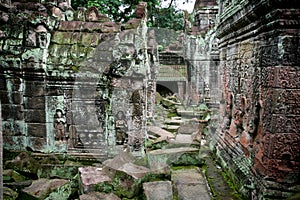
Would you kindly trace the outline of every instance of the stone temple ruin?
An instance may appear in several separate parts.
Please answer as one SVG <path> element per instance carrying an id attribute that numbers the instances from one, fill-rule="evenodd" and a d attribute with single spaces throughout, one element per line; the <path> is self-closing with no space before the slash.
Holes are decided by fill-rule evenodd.
<path id="1" fill-rule="evenodd" d="M 136 10 L 136 17 L 125 23 L 113 22 L 94 7 L 74 10 L 69 1 L 58 0 L 1 1 L 0 6 L 0 88 L 3 159 L 9 163 L 4 166 L 16 166 L 16 159 L 23 159 L 22 163 L 30 163 L 24 171 L 31 174 L 39 174 L 37 185 L 46 183 L 48 164 L 39 161 L 47 160 L 58 170 L 67 169 L 80 174 L 82 199 L 89 199 L 87 192 L 94 191 L 87 180 L 91 175 L 108 184 L 96 185 L 99 191 L 109 191 L 115 186 L 120 193 L 109 194 L 111 199 L 122 197 L 132 199 L 139 190 L 137 179 L 145 181 L 143 188 L 147 199 L 155 199 L 150 189 L 162 187 L 169 191 L 172 183 L 181 180 L 179 171 L 172 174 L 171 181 L 163 181 L 157 185 L 148 180 L 161 178 L 162 172 L 169 174 L 168 169 L 161 165 L 158 171 L 155 167 L 160 163 L 172 165 L 184 165 L 182 159 L 198 166 L 203 160 L 197 154 L 204 138 L 224 171 L 231 179 L 239 193 L 246 199 L 284 199 L 299 194 L 300 168 L 300 123 L 299 102 L 300 88 L 299 57 L 300 53 L 299 30 L 299 5 L 296 0 L 266 0 L 262 1 L 236 0 L 195 0 L 193 23 L 189 22 L 186 13 L 184 30 L 180 32 L 146 27 L 147 3 L 141 1 Z M 97 166 L 87 168 L 66 161 L 62 167 L 60 162 L 66 155 L 77 161 L 91 162 L 96 160 L 103 169 L 99 174 Z M 122 186 L 114 184 L 116 174 L 125 173 L 132 182 L 121 181 Z M 150 167 L 136 166 L 136 158 L 147 157 Z M 51 179 L 55 184 L 64 185 L 66 180 Z M 174 192 L 182 199 L 191 198 L 180 194 L 178 187 Z M 9 156 L 22 152 L 15 160 Z M 44 166 L 41 172 L 32 166 Z M 127 192 L 123 191 L 123 185 L 129 186 Z M 171 149 L 179 143 L 181 148 Z M 169 195 L 165 195 L 165 199 L 174 199 Z M 169 152 L 171 156 L 167 159 L 164 155 Z M 196 173 L 194 169 L 189 169 L 190 174 Z M 24 152 L 30 152 L 34 158 L 30 157 Z M 57 172 L 54 177 L 63 176 Z M 152 173 L 152 178 L 144 174 Z M 131 156 L 122 152 L 131 152 Z M 155 151 L 148 151 L 156 146 Z M 180 152 L 180 159 L 175 152 Z M 183 159 L 187 154 L 189 159 Z M 36 199 L 46 199 L 41 196 Z"/>

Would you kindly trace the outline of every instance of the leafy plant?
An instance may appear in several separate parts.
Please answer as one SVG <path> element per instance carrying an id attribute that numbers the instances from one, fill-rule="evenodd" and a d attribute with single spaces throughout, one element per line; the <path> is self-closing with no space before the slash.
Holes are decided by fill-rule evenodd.
<path id="1" fill-rule="evenodd" d="M 72 0 L 72 6 L 75 10 L 79 7 L 89 7 L 93 6 L 97 7 L 100 13 L 105 14 L 109 17 L 114 21 L 119 22 L 126 22 L 131 18 L 135 17 L 135 10 L 138 4 L 142 0 Z M 183 12 L 176 10 L 171 1 L 167 8 L 163 8 L 160 3 L 160 0 L 147 0 L 148 19 L 147 23 L 149 27 L 156 27 L 172 29 L 177 30 L 183 30 Z"/>

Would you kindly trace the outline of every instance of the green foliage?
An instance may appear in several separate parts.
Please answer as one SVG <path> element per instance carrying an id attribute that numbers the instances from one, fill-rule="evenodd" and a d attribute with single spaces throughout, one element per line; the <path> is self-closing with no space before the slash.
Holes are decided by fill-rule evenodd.
<path id="1" fill-rule="evenodd" d="M 233 193 L 230 194 L 234 196 L 238 199 L 241 200 L 242 200 L 242 199 L 241 195 L 237 192 L 237 189 L 235 185 L 232 181 L 230 177 L 229 177 L 227 173 L 223 172 L 221 174 L 224 179 L 227 183 L 230 188 L 232 189 Z"/>
<path id="2" fill-rule="evenodd" d="M 90 0 L 73 0 L 72 2 L 72 6 L 75 10 L 76 9 L 79 7 L 88 7 L 88 1 Z"/>
<path id="3" fill-rule="evenodd" d="M 104 183 L 99 183 L 95 185 L 95 191 L 103 192 L 106 193 L 110 193 L 114 191 L 113 185 L 109 184 L 110 183 L 102 182 Z"/>
<path id="4" fill-rule="evenodd" d="M 71 186 L 68 182 L 68 184 L 66 184 L 57 189 L 55 192 L 50 193 L 50 195 L 45 199 L 47 200 L 51 200 L 55 199 L 60 200 L 67 200 L 71 194 Z"/>
<path id="5" fill-rule="evenodd" d="M 166 28 L 176 30 L 182 30 L 184 22 L 183 13 L 182 11 L 176 11 L 174 7 L 172 6 L 168 7 L 170 8 L 161 8 L 154 10 L 156 11 L 151 14 L 153 15 L 154 19 L 152 22 L 151 26 L 154 27 Z"/>
<path id="6" fill-rule="evenodd" d="M 97 7 L 100 13 L 105 14 L 113 20 L 117 22 L 126 22 L 131 18 L 135 17 L 135 10 L 138 4 L 141 0 L 72 0 L 72 6 L 75 10 L 79 7 L 89 7 L 93 6 Z M 175 6 L 171 5 L 167 8 L 162 8 L 160 4 L 159 0 L 147 0 L 148 19 L 147 24 L 150 27 L 156 27 L 172 29 L 177 30 L 183 30 L 183 12 L 175 10 Z"/>

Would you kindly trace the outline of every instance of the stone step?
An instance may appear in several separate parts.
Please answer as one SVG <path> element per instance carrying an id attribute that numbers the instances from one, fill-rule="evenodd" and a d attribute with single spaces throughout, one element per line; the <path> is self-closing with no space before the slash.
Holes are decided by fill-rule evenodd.
<path id="1" fill-rule="evenodd" d="M 194 121 L 189 121 L 189 123 L 182 124 L 179 128 L 178 130 L 178 134 L 188 134 L 190 135 L 198 131 L 199 129 L 199 123 Z"/>
<path id="2" fill-rule="evenodd" d="M 188 147 L 192 147 L 199 148 L 200 150 L 201 144 L 202 143 L 193 140 L 193 135 L 181 134 L 177 134 L 175 138 L 176 139 L 168 140 L 168 144 L 164 147 L 167 149 L 171 148 Z"/>
<path id="3" fill-rule="evenodd" d="M 155 143 L 163 141 L 166 141 L 170 139 L 174 139 L 175 137 L 176 136 L 172 133 L 157 126 L 148 126 L 147 129 L 148 136 L 150 139 L 154 139 L 153 143 L 154 142 Z"/>
<path id="4" fill-rule="evenodd" d="M 147 200 L 173 200 L 173 196 L 172 185 L 170 181 L 155 181 L 153 182 L 149 182 L 143 183 L 143 189 Z"/>
<path id="5" fill-rule="evenodd" d="M 208 200 L 212 199 L 210 192 L 207 185 L 206 180 L 204 176 L 198 167 L 194 167 L 194 168 L 181 169 L 177 170 L 172 170 L 171 175 L 171 179 L 173 183 L 175 196 L 182 200 Z"/>
<path id="6" fill-rule="evenodd" d="M 180 148 L 161 149 L 150 151 L 147 153 L 148 163 L 149 166 L 155 165 L 158 163 L 163 163 L 171 166 L 182 165 L 202 165 L 205 161 L 199 157 L 199 150 L 198 148 L 186 147 L 178 147 Z"/>
<path id="7" fill-rule="evenodd" d="M 191 144 L 196 144 L 193 140 L 191 135 L 181 134 L 177 134 L 174 141 L 173 142 L 173 143 L 182 144 L 188 144 L 193 145 Z"/>
<path id="8" fill-rule="evenodd" d="M 163 122 L 166 124 L 171 125 L 179 125 L 183 123 L 183 122 L 180 118 L 179 120 L 177 119 L 167 119 Z"/>
<path id="9" fill-rule="evenodd" d="M 177 125 L 171 125 L 165 124 L 161 127 L 164 129 L 171 132 L 176 132 L 179 128 L 181 126 Z"/>

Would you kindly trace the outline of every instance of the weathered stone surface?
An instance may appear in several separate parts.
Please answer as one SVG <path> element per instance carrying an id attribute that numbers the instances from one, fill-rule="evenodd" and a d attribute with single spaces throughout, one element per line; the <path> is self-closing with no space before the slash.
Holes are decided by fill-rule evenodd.
<path id="1" fill-rule="evenodd" d="M 210 195 L 209 196 L 210 192 L 207 186 L 206 181 L 200 170 L 197 168 L 193 168 L 191 169 L 187 169 L 173 170 L 172 173 L 171 178 L 174 185 L 174 192 L 178 197 L 178 199 L 187 200 L 205 200 L 212 199 Z"/>
<path id="2" fill-rule="evenodd" d="M 15 191 L 7 187 L 3 187 L 3 199 L 12 200 L 14 200 L 18 198 L 18 193 Z"/>
<path id="3" fill-rule="evenodd" d="M 120 198 L 114 194 L 113 193 L 107 194 L 107 193 L 91 192 L 91 193 L 80 195 L 79 198 L 81 200 L 121 200 L 121 198 Z"/>
<path id="4" fill-rule="evenodd" d="M 132 19 L 128 21 L 124 26 L 125 29 L 134 29 L 138 28 L 139 24 L 140 26 L 141 20 L 139 19 Z"/>
<path id="5" fill-rule="evenodd" d="M 103 170 L 105 174 L 109 175 L 112 179 L 115 193 L 119 196 L 124 196 L 128 198 L 132 198 L 135 196 L 139 195 L 139 192 L 142 187 L 142 183 L 146 181 L 151 181 L 160 178 L 166 177 L 170 174 L 170 170 L 168 166 L 164 164 L 153 164 L 150 169 L 141 165 L 134 164 L 138 163 L 132 155 L 124 152 L 117 156 L 113 159 L 108 160 L 103 163 Z"/>
<path id="6" fill-rule="evenodd" d="M 23 189 L 22 192 L 21 197 L 25 199 L 28 198 L 37 199 L 41 199 L 39 200 L 45 199 L 49 196 L 49 199 L 54 197 L 54 196 L 60 195 L 60 198 L 65 199 L 67 199 L 71 193 L 70 187 L 71 187 L 68 180 L 58 179 L 40 179 L 33 181 L 32 185 L 28 187 Z"/>
<path id="7" fill-rule="evenodd" d="M 287 195 L 284 191 L 292 192 L 281 183 L 298 184 L 296 180 L 299 175 L 298 162 L 295 152 L 300 151 L 294 147 L 299 141 L 299 107 L 295 100 L 299 94 L 299 82 L 297 76 L 298 72 L 299 58 L 295 58 L 295 53 L 299 52 L 299 37 L 295 32 L 299 31 L 287 21 L 299 13 L 299 6 L 293 7 L 294 0 L 285 2 L 284 10 L 280 5 L 261 2 L 248 2 L 239 8 L 233 4 L 223 1 L 221 5 L 220 22 L 217 27 L 217 36 L 220 40 L 219 44 L 220 50 L 220 80 L 222 91 L 219 95 L 223 102 L 221 109 L 221 120 L 217 135 L 219 145 L 216 149 L 228 171 L 234 168 L 236 172 L 232 174 L 234 180 L 238 180 L 237 187 L 243 187 L 242 192 L 249 199 L 250 193 L 258 198 L 283 198 Z M 263 18 L 259 18 L 254 14 L 259 12 Z M 244 187 L 246 181 L 253 187 Z M 248 21 L 249 14 L 253 20 Z M 233 42 L 228 45 L 229 40 Z M 273 31 L 280 29 L 280 32 Z M 237 10 L 231 12 L 233 8 Z M 251 179 L 245 177 L 252 177 Z"/>
<path id="8" fill-rule="evenodd" d="M 5 163 L 5 167 L 8 169 L 12 169 L 26 173 L 35 174 L 37 174 L 37 172 L 40 166 L 39 162 L 33 158 L 27 153 L 25 152 L 21 152 L 17 157 L 10 161 L 8 161 Z"/>
<path id="9" fill-rule="evenodd" d="M 7 181 L 12 182 L 10 181 L 19 182 L 24 181 L 26 178 L 25 177 L 21 175 L 17 172 L 11 169 L 6 169 L 8 170 L 3 170 L 3 173 L 4 181 Z"/>
<path id="10" fill-rule="evenodd" d="M 20 190 L 31 185 L 32 184 L 32 180 L 24 180 L 26 181 L 12 182 L 4 183 L 4 186 L 7 187 L 8 187 L 16 191 Z"/>
<path id="11" fill-rule="evenodd" d="M 204 161 L 203 160 L 199 158 L 199 149 L 195 148 L 187 147 L 178 147 L 180 148 L 162 149 L 150 151 L 147 154 L 149 165 L 149 166 L 154 165 L 158 162 L 165 163 L 169 165 L 200 165 L 204 163 Z"/>
<path id="12" fill-rule="evenodd" d="M 60 21 L 59 28 L 59 30 L 64 31 L 80 31 L 82 27 L 83 22 L 81 21 Z"/>
<path id="13" fill-rule="evenodd" d="M 24 108 L 29 109 L 44 109 L 45 107 L 45 98 L 43 97 L 25 97 L 24 100 Z"/>
<path id="14" fill-rule="evenodd" d="M 119 32 L 120 30 L 120 25 L 114 22 L 104 22 L 101 27 L 101 31 L 104 33 L 110 33 Z"/>
<path id="15" fill-rule="evenodd" d="M 41 178 L 53 178 L 53 177 L 62 179 L 66 179 L 71 180 L 75 178 L 78 173 L 78 168 L 82 166 L 83 165 L 77 162 L 65 161 L 67 162 L 63 164 L 63 166 L 59 160 L 52 160 L 46 159 L 42 161 L 41 166 L 38 171 L 38 177 Z"/>
<path id="16" fill-rule="evenodd" d="M 131 198 L 137 194 L 141 185 L 141 180 L 144 176 L 150 172 L 150 169 L 149 169 L 145 167 L 134 164 L 135 158 L 130 154 L 126 152 L 122 153 L 121 153 L 113 159 L 108 160 L 103 163 L 103 170 L 106 174 L 112 178 L 114 182 L 118 183 L 114 188 L 117 192 L 118 196 L 122 195 L 128 197 L 126 198 Z"/>
<path id="17" fill-rule="evenodd" d="M 36 82 L 26 82 L 25 87 L 25 94 L 23 95 L 28 96 L 43 96 L 45 93 L 45 86 L 40 83 Z"/>
<path id="18" fill-rule="evenodd" d="M 197 131 L 198 131 L 199 127 L 199 123 L 196 122 L 192 123 L 193 122 L 189 123 L 181 124 L 181 125 L 178 130 L 178 134 L 192 134 Z"/>
<path id="19" fill-rule="evenodd" d="M 145 195 L 147 200 L 173 200 L 173 198 L 172 185 L 170 181 L 155 181 L 153 182 L 149 182 L 143 183 L 143 187 Z"/>
<path id="20" fill-rule="evenodd" d="M 172 141 L 172 143 L 183 144 L 190 144 L 190 145 L 196 142 L 193 141 L 193 139 L 191 135 L 181 134 L 177 134 L 174 141 Z"/>
<path id="21" fill-rule="evenodd" d="M 21 136 L 24 128 L 24 123 L 23 123 L 19 121 L 9 121 L 11 120 L 3 122 L 2 127 L 3 125 L 3 129 L 2 129 L 5 136 Z"/>
<path id="22" fill-rule="evenodd" d="M 28 123 L 27 125 L 28 131 L 28 135 L 34 137 L 46 137 L 46 125 L 43 123 Z"/>
<path id="23" fill-rule="evenodd" d="M 1 37 L 0 46 L 2 67 L 6 74 L 1 76 L 1 101 L 4 102 L 3 109 L 3 118 L 12 124 L 5 134 L 6 148 L 12 148 L 23 149 L 28 146 L 34 150 L 44 150 L 52 145 L 51 137 L 57 130 L 52 124 L 56 109 L 64 110 L 66 121 L 65 133 L 67 134 L 72 125 L 72 146 L 76 148 L 83 145 L 101 148 L 106 145 L 116 143 L 115 115 L 120 107 L 123 113 L 132 106 L 143 115 L 144 101 L 139 101 L 133 106 L 130 100 L 134 89 L 143 90 L 142 84 L 147 82 L 148 74 L 155 75 L 154 70 L 144 68 L 153 64 L 140 65 L 142 60 L 153 63 L 157 60 L 148 60 L 144 49 L 147 42 L 145 23 L 141 24 L 141 19 L 134 19 L 134 27 L 140 26 L 141 32 L 121 30 L 121 23 L 109 21 L 109 18 L 99 13 L 96 7 L 88 8 L 78 8 L 78 11 L 74 11 L 67 2 L 44 1 L 42 2 L 14 2 L 15 8 L 9 10 L 5 2 L 1 2 Z M 134 82 L 128 82 L 126 86 L 110 84 L 125 74 L 133 74 L 133 72 L 140 76 L 142 85 L 138 88 Z M 134 148 L 131 150 L 141 150 L 144 137 L 140 127 L 136 128 L 129 124 L 134 134 L 138 136 L 138 141 L 132 139 L 128 140 Z M 74 84 L 79 78 L 84 76 L 88 77 L 87 86 L 88 90 L 82 89 L 79 97 L 73 92 Z M 143 125 L 142 116 L 134 120 L 130 111 L 125 123 L 133 123 Z M 146 3 L 139 7 L 141 18 L 146 15 Z M 89 101 L 87 110 L 81 101 L 78 107 L 76 105 L 78 98 L 82 101 Z M 121 87 L 123 91 L 122 96 L 115 94 L 111 97 L 112 91 L 117 91 Z M 16 120 L 21 123 L 23 128 L 14 130 L 14 125 Z M 53 151 L 64 151 L 63 145 L 56 145 Z M 99 95 L 100 100 L 95 111 L 90 107 L 95 107 L 94 102 Z M 108 140 L 104 139 L 107 129 L 111 133 Z M 91 79 L 86 73 L 91 73 L 96 79 Z M 148 108 L 155 101 L 147 101 Z M 79 126 L 75 125 L 77 118 L 81 122 Z M 86 117 L 87 113 L 97 113 L 92 116 Z M 37 131 L 39 125 L 43 130 Z M 41 138 L 46 136 L 50 137 L 43 140 Z M 111 102 L 107 97 L 115 99 Z M 19 145 L 13 148 L 13 143 Z M 127 104 L 122 103 L 125 99 Z M 139 51 L 140 56 L 136 56 Z M 148 89 L 153 92 L 153 88 Z"/>
<path id="24" fill-rule="evenodd" d="M 31 150 L 36 151 L 43 151 L 47 145 L 47 138 L 43 137 L 29 137 L 31 136 L 27 137 L 28 146 Z"/>
<path id="25" fill-rule="evenodd" d="M 161 128 L 156 126 L 149 126 L 147 127 L 148 133 L 148 134 L 152 135 L 157 138 L 154 140 L 155 144 L 156 142 L 160 142 L 165 140 L 174 139 L 175 137 L 173 133 L 172 135 L 172 133 Z"/>
<path id="26" fill-rule="evenodd" d="M 80 177 L 80 189 L 82 194 L 94 191 L 97 184 L 108 183 L 109 183 L 113 180 L 103 172 L 101 168 L 93 167 L 80 167 L 78 169 Z"/>
<path id="27" fill-rule="evenodd" d="M 2 114 L 3 121 L 4 120 L 12 119 L 19 120 L 23 120 L 24 118 L 24 107 L 21 105 L 2 105 L 3 116 Z"/>

